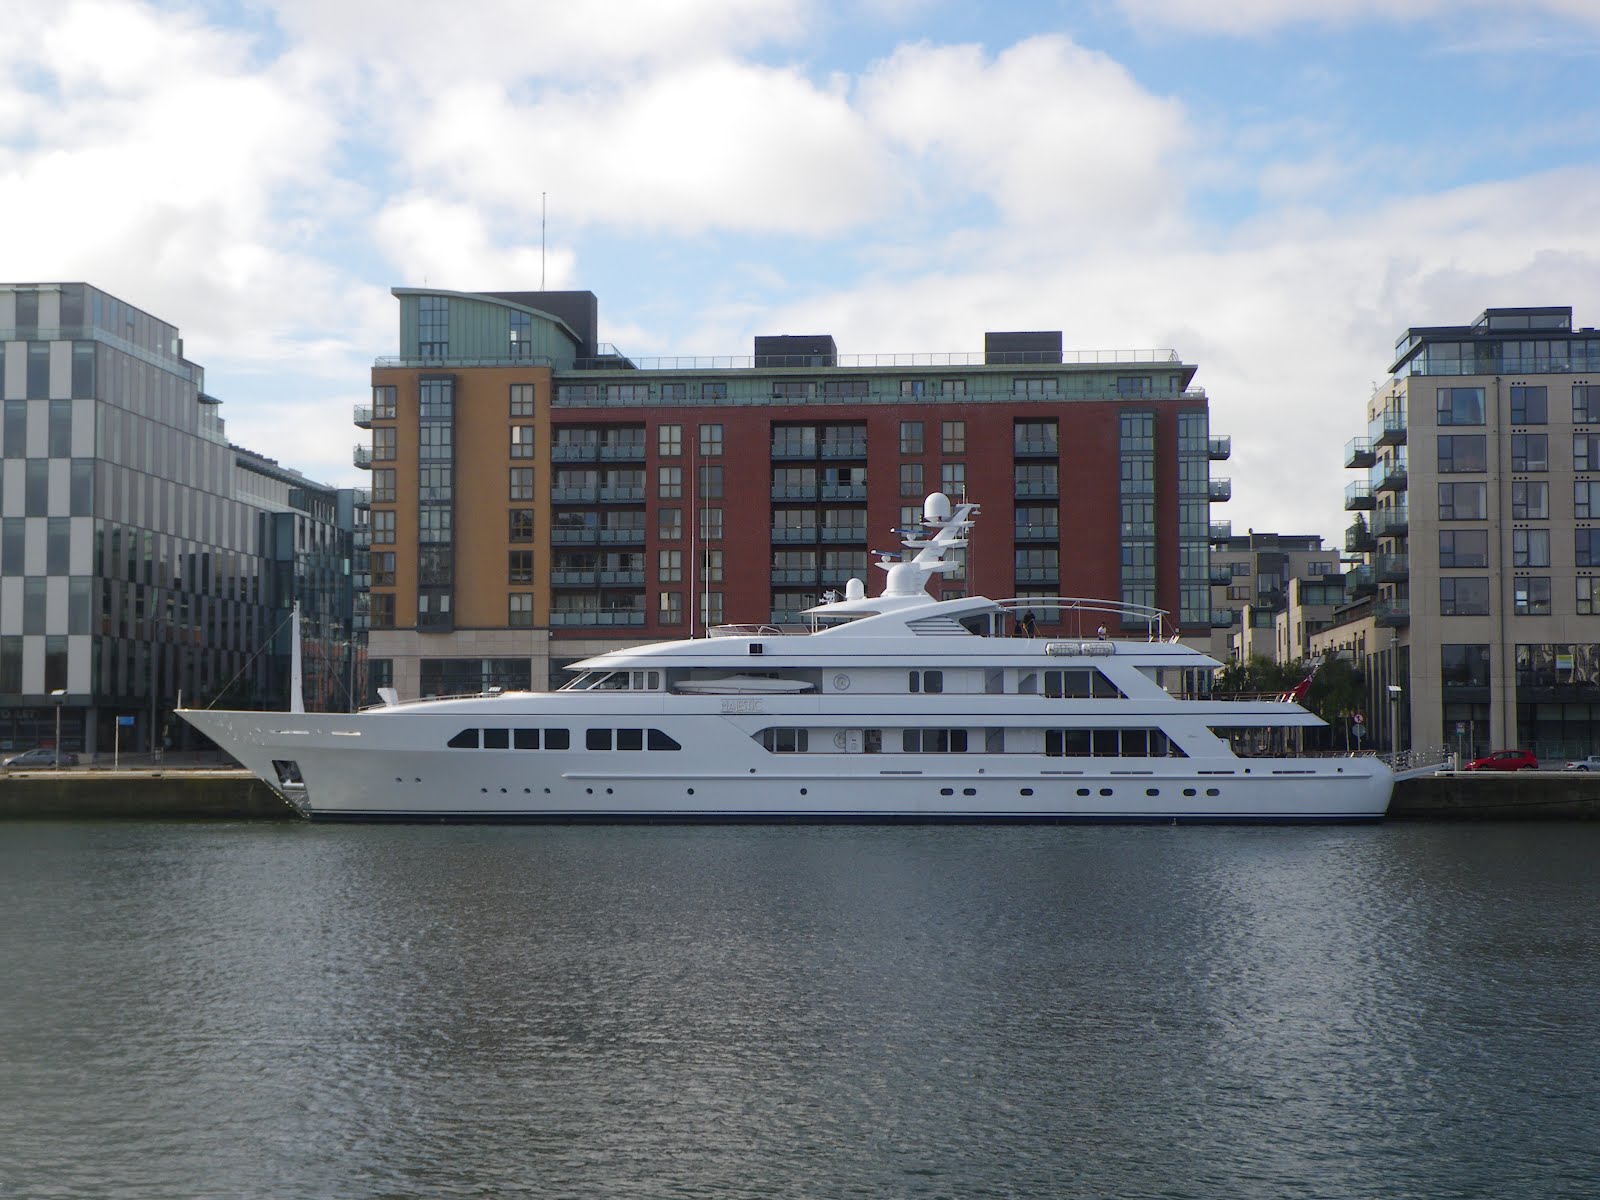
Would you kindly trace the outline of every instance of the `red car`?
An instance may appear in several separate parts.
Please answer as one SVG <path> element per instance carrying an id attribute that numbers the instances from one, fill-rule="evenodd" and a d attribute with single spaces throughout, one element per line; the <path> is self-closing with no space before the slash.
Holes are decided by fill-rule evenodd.
<path id="1" fill-rule="evenodd" d="M 1469 761 L 1464 768 L 1468 771 L 1504 771 L 1537 770 L 1539 766 L 1536 756 L 1532 752 L 1524 750 L 1503 750 Z"/>

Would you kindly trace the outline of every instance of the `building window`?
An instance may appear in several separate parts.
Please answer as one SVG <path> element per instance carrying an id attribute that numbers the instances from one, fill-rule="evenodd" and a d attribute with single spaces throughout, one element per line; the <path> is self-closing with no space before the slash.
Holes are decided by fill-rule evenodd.
<path id="1" fill-rule="evenodd" d="M 516 550 L 508 552 L 508 582 L 513 585 L 533 583 L 534 556 L 532 550 Z"/>
<path id="2" fill-rule="evenodd" d="M 510 429 L 510 458 L 534 458 L 534 427 L 530 425 L 512 425 Z"/>
<path id="3" fill-rule="evenodd" d="M 369 621 L 372 628 L 395 628 L 396 599 L 394 593 L 371 593 L 369 604 Z"/>
<path id="4" fill-rule="evenodd" d="M 1573 454 L 1574 470 L 1580 472 L 1600 470 L 1600 434 L 1575 433 L 1573 438 L 1574 448 Z"/>
<path id="5" fill-rule="evenodd" d="M 1489 614 L 1489 580 L 1485 577 L 1443 577 L 1440 581 L 1440 615 L 1445 616 L 1462 616 L 1485 615 Z"/>
<path id="6" fill-rule="evenodd" d="M 1600 384 L 1579 384 L 1573 386 L 1573 421 L 1578 424 L 1600 422 Z"/>
<path id="7" fill-rule="evenodd" d="M 533 597 L 531 593 L 511 593 L 508 598 L 508 624 L 513 627 L 522 627 L 533 626 Z"/>
<path id="8" fill-rule="evenodd" d="M 683 426 L 679 424 L 663 424 L 658 427 L 658 454 L 662 457 L 676 457 L 682 455 Z"/>
<path id="9" fill-rule="evenodd" d="M 1058 392 L 1058 380 L 1054 377 L 1018 377 L 1013 379 L 1013 396 L 1035 399 L 1057 396 Z"/>
<path id="10" fill-rule="evenodd" d="M 1581 567 L 1600 566 L 1600 529 L 1577 529 L 1575 533 L 1575 565 Z"/>
<path id="11" fill-rule="evenodd" d="M 512 358 L 525 358 L 531 355 L 531 329 L 532 319 L 530 313 L 513 311 L 509 313 L 508 332 L 508 355 Z"/>
<path id="12" fill-rule="evenodd" d="M 1512 425 L 1541 424 L 1548 424 L 1547 388 L 1543 386 L 1513 385 L 1509 388 L 1509 398 Z"/>
<path id="13" fill-rule="evenodd" d="M 448 300 L 445 296 L 419 296 L 419 354 L 424 357 L 443 357 L 449 355 L 449 317 Z"/>
<path id="14" fill-rule="evenodd" d="M 1513 471 L 1545 471 L 1549 469 L 1548 458 L 1548 434 L 1513 434 L 1511 438 L 1511 467 Z"/>
<path id="15" fill-rule="evenodd" d="M 947 455 L 965 453 L 966 449 L 966 423 L 962 421 L 943 421 L 941 425 L 941 452 Z"/>
<path id="16" fill-rule="evenodd" d="M 678 466 L 663 466 L 658 468 L 658 497 L 664 499 L 674 499 L 681 498 L 683 493 L 683 468 Z"/>
<path id="17" fill-rule="evenodd" d="M 920 379 L 913 380 L 900 380 L 900 396 L 911 398 L 919 398 L 924 396 L 926 388 L 926 380 Z M 903 430 L 906 423 L 902 423 Z"/>
<path id="18" fill-rule="evenodd" d="M 396 499 L 396 470 L 392 468 L 375 468 L 372 473 L 372 485 L 371 500 L 375 503 L 393 503 Z"/>
<path id="19" fill-rule="evenodd" d="M 1514 481 L 1511 485 L 1512 516 L 1514 520 L 1541 520 L 1550 518 L 1548 500 L 1549 490 L 1548 483 L 1544 481 Z"/>
<path id="20" fill-rule="evenodd" d="M 1548 567 L 1550 563 L 1550 531 L 1546 529 L 1514 529 L 1512 535 L 1513 567 Z"/>
<path id="21" fill-rule="evenodd" d="M 532 542 L 534 538 L 534 512 L 530 509 L 512 509 L 509 514 L 509 532 L 508 537 L 511 542 Z"/>
<path id="22" fill-rule="evenodd" d="M 373 544 L 391 544 L 395 543 L 396 515 L 395 510 L 374 510 L 371 514 L 371 533 Z"/>
<path id="23" fill-rule="evenodd" d="M 1439 516 L 1441 520 L 1482 520 L 1487 518 L 1487 486 L 1483 483 L 1439 483 L 1438 488 Z"/>
<path id="24" fill-rule="evenodd" d="M 372 387 L 373 409 L 373 418 L 377 420 L 391 420 L 396 419 L 397 389 L 396 385 L 381 385 Z"/>
<path id="25" fill-rule="evenodd" d="M 1600 519 L 1600 481 L 1579 480 L 1574 483 L 1574 517 L 1581 520 Z"/>
<path id="26" fill-rule="evenodd" d="M 1121 397 L 1150 395 L 1153 390 L 1153 378 L 1149 376 L 1119 376 L 1117 380 L 1116 389 L 1117 395 Z"/>
<path id="27" fill-rule="evenodd" d="M 723 565 L 724 559 L 724 551 L 720 549 L 711 549 L 704 552 L 703 558 L 702 581 L 709 583 L 719 583 L 724 581 L 724 575 Z"/>
<path id="28" fill-rule="evenodd" d="M 720 540 L 723 536 L 723 511 L 720 507 L 702 509 L 700 513 L 699 526 L 701 540 Z"/>
<path id="29" fill-rule="evenodd" d="M 941 467 L 941 491 L 949 496 L 965 496 L 965 463 L 944 463 Z"/>
<path id="30" fill-rule="evenodd" d="M 509 415 L 513 418 L 531 417 L 535 416 L 534 407 L 534 384 L 512 384 L 509 389 Z"/>
<path id="31" fill-rule="evenodd" d="M 1444 387 L 1437 389 L 1437 423 L 1441 426 L 1475 426 L 1484 424 L 1484 389 L 1480 387 Z"/>
<path id="32" fill-rule="evenodd" d="M 396 552 L 375 552 L 370 556 L 371 578 L 371 587 L 394 587 L 396 583 Z"/>
<path id="33" fill-rule="evenodd" d="M 945 397 L 964 396 L 967 392 L 967 381 L 963 379 L 946 379 L 940 381 L 940 394 Z"/>
<path id="34" fill-rule="evenodd" d="M 534 496 L 534 468 L 510 468 L 510 490 L 509 499 L 514 500 L 532 500 Z"/>
<path id="35" fill-rule="evenodd" d="M 720 466 L 699 466 L 698 471 L 698 499 L 716 499 L 723 498 L 724 468 Z"/>
<path id="36" fill-rule="evenodd" d="M 899 496 L 906 498 L 923 496 L 923 468 L 921 463 L 900 464 L 899 471 Z"/>
<path id="37" fill-rule="evenodd" d="M 901 421 L 899 428 L 899 445 L 901 454 L 923 454 L 924 444 L 923 421 Z"/>
<path id="38" fill-rule="evenodd" d="M 682 550 L 658 550 L 658 582 L 666 583 L 681 582 L 683 577 L 682 564 Z"/>
<path id="39" fill-rule="evenodd" d="M 722 623 L 724 619 L 723 592 L 704 592 L 700 597 L 700 613 L 703 626 L 709 628 Z"/>
<path id="40" fill-rule="evenodd" d="M 1485 471 L 1487 467 L 1485 434 L 1472 435 L 1438 435 L 1438 470 L 1440 474 Z"/>
<path id="41" fill-rule="evenodd" d="M 377 427 L 372 430 L 372 458 L 376 461 L 393 461 L 396 457 L 396 428 L 390 427 Z"/>
<path id="42" fill-rule="evenodd" d="M 1485 644 L 1441 644 L 1441 678 L 1445 688 L 1460 687 L 1479 687 L 1486 688 L 1490 686 L 1490 665 L 1489 646 Z"/>
<path id="43" fill-rule="evenodd" d="M 728 384 L 724 381 L 706 381 L 701 384 L 701 398 L 705 401 L 715 401 L 726 400 L 728 393 Z"/>
<path id="44" fill-rule="evenodd" d="M 678 625 L 683 623 L 683 597 L 681 592 L 660 592 L 658 600 L 658 622 L 663 625 Z"/>
<path id="45" fill-rule="evenodd" d="M 664 507 L 658 510 L 659 516 L 659 539 L 665 541 L 681 540 L 683 534 L 682 511 L 679 507 Z"/>
<path id="46" fill-rule="evenodd" d="M 723 452 L 723 425 L 719 423 L 713 424 L 702 424 L 699 428 L 699 452 L 701 457 L 720 457 Z"/>
<path id="47" fill-rule="evenodd" d="M 1439 564 L 1441 568 L 1479 568 L 1487 566 L 1488 535 L 1486 530 L 1440 530 L 1439 535 Z"/>
<path id="48" fill-rule="evenodd" d="M 1581 577 L 1576 580 L 1576 610 L 1579 615 L 1591 615 L 1600 614 L 1600 577 Z"/>
<path id="49" fill-rule="evenodd" d="M 1514 581 L 1514 614 L 1521 616 L 1549 616 L 1551 611 L 1551 581 L 1549 577 L 1516 577 Z"/>

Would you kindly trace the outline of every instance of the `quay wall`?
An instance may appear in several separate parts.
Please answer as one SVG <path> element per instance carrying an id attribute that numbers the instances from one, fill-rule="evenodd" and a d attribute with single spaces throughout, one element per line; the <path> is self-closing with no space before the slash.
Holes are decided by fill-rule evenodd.
<path id="1" fill-rule="evenodd" d="M 267 786 L 244 770 L 70 770 L 0 773 L 0 819 L 135 819 L 298 820 L 296 812 Z M 1526 772 L 1513 774 L 1448 773 L 1399 781 L 1388 812 L 1389 819 L 1468 820 L 1600 820 L 1600 773 Z"/>

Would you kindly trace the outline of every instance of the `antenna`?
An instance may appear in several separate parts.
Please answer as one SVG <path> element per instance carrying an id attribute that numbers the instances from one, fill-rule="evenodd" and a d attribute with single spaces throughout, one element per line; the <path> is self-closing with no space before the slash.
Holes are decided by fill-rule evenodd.
<path id="1" fill-rule="evenodd" d="M 541 282 L 540 291 L 545 290 L 546 223 L 546 192 L 541 192 Z"/>

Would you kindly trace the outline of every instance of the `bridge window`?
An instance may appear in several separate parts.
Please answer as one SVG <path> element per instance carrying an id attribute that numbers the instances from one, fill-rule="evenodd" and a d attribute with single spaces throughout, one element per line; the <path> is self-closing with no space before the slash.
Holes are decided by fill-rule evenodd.
<path id="1" fill-rule="evenodd" d="M 966 753 L 968 746 L 967 729 L 905 729 L 902 736 L 903 751 L 909 753 Z"/>
<path id="2" fill-rule="evenodd" d="M 910 671 L 909 676 L 909 692 L 914 693 L 923 693 L 934 694 L 943 692 L 943 672 L 939 670 L 927 670 L 923 671 Z"/>

